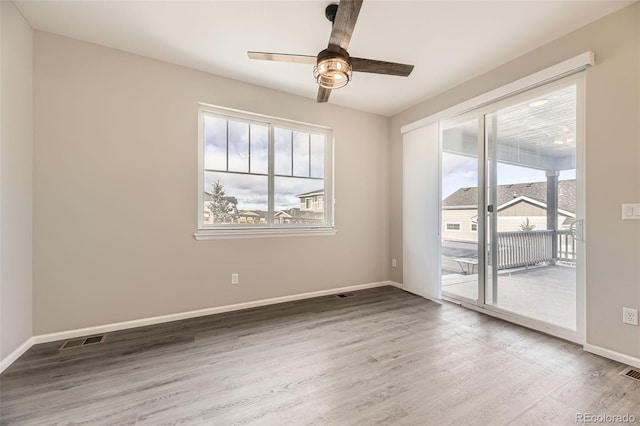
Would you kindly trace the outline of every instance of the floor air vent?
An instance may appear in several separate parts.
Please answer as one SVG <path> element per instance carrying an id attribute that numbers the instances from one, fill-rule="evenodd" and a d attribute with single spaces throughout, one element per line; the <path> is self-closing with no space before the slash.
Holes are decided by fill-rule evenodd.
<path id="1" fill-rule="evenodd" d="M 629 367 L 622 371 L 620 374 L 626 377 L 640 382 L 640 371 Z"/>
<path id="2" fill-rule="evenodd" d="M 354 293 L 342 293 L 334 295 L 338 298 L 345 298 L 354 297 L 357 295 Z"/>
<path id="3" fill-rule="evenodd" d="M 96 336 L 84 337 L 70 340 L 66 341 L 60 348 L 60 350 L 70 349 L 84 346 L 102 343 L 104 342 L 106 335 L 98 335 Z"/>

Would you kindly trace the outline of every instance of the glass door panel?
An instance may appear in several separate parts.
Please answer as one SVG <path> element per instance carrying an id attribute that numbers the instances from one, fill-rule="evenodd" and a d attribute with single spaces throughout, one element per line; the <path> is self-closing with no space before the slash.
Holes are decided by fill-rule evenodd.
<path id="1" fill-rule="evenodd" d="M 576 157 L 576 122 L 577 90 L 575 83 L 538 94 L 516 104 L 505 107 L 485 116 L 485 134 L 487 150 L 486 183 L 487 276 L 485 283 L 485 304 L 568 329 L 576 331 L 576 247 L 572 234 L 577 222 Z"/>
<path id="2" fill-rule="evenodd" d="M 478 190 L 478 118 L 466 121 L 444 122 L 441 127 L 441 194 L 442 198 L 441 221 L 441 273 L 442 291 L 445 296 L 477 302 L 478 298 Z"/>

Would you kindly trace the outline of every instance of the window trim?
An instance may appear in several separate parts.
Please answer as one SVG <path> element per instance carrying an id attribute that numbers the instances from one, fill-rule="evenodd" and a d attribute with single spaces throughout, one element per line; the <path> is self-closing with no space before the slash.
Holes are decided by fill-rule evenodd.
<path id="1" fill-rule="evenodd" d="M 198 116 L 198 155 L 197 180 L 198 184 L 197 225 L 197 230 L 194 235 L 196 240 L 201 240 L 235 238 L 250 238 L 321 235 L 336 235 L 334 215 L 335 206 L 334 187 L 334 137 L 333 130 L 329 127 L 237 110 L 199 102 L 197 112 Z M 204 225 L 204 216 L 202 210 L 204 206 L 204 113 L 209 113 L 226 119 L 268 126 L 269 132 L 269 153 L 268 194 L 273 194 L 275 177 L 274 164 L 274 127 L 281 127 L 286 129 L 325 135 L 325 154 L 324 191 L 326 223 L 321 225 L 296 224 L 278 224 L 269 216 L 267 224 L 247 225 L 219 228 Z M 276 213 L 273 205 L 273 197 L 269 196 L 268 212 Z M 327 204 L 327 199 L 333 201 Z"/>
<path id="2" fill-rule="evenodd" d="M 478 232 L 478 224 L 476 223 L 470 223 L 470 231 L 473 232 Z M 476 229 L 473 229 L 474 227 L 475 224 Z"/>

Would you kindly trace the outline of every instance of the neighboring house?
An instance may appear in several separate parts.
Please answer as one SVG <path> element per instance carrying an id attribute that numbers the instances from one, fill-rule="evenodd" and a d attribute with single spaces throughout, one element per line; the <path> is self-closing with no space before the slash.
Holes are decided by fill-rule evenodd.
<path id="1" fill-rule="evenodd" d="M 324 190 L 322 189 L 296 195 L 300 200 L 300 208 L 292 208 L 278 211 L 274 215 L 274 222 L 280 224 L 305 224 L 324 223 L 325 219 L 324 210 Z"/>
<path id="2" fill-rule="evenodd" d="M 297 195 L 298 198 L 300 198 L 300 211 L 324 212 L 324 189 L 319 190 L 313 191 Z"/>
<path id="3" fill-rule="evenodd" d="M 278 211 L 274 215 L 275 223 L 282 224 L 303 224 L 324 223 L 324 211 L 303 211 L 298 208 L 292 208 L 290 209 Z"/>
<path id="4" fill-rule="evenodd" d="M 296 196 L 300 199 L 300 208 L 293 208 L 277 211 L 274 215 L 274 222 L 278 224 L 305 224 L 324 223 L 325 219 L 324 210 L 324 191 L 323 189 L 301 194 Z M 268 212 L 260 210 L 246 211 L 238 211 L 237 206 L 238 202 L 235 197 L 225 197 L 234 208 L 224 223 L 231 224 L 266 224 L 268 220 Z M 212 198 L 210 193 L 205 192 L 204 197 L 204 224 L 214 224 L 214 220 L 212 212 L 208 209 L 208 203 Z"/>
<path id="5" fill-rule="evenodd" d="M 497 192 L 498 232 L 520 231 L 523 224 L 527 222 L 535 230 L 546 230 L 547 226 L 546 181 L 529 183 L 498 185 Z M 459 189 L 444 199 L 442 203 L 442 239 L 452 241 L 476 241 L 478 224 L 477 187 L 469 187 Z M 575 218 L 576 192 L 576 180 L 558 181 L 558 219 L 557 230 L 568 229 Z"/>
<path id="6" fill-rule="evenodd" d="M 247 224 L 267 224 L 267 212 L 263 211 L 242 211 L 238 213 L 231 216 L 232 223 Z"/>

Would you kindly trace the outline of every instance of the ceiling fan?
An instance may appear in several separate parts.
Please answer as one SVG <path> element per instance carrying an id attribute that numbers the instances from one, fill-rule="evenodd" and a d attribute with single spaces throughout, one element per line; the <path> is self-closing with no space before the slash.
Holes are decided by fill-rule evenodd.
<path id="1" fill-rule="evenodd" d="M 411 65 L 375 60 L 352 57 L 348 54 L 347 50 L 362 4 L 364 0 L 340 0 L 338 4 L 330 4 L 325 11 L 325 15 L 333 25 L 327 49 L 322 50 L 317 56 L 263 52 L 247 51 L 248 57 L 252 59 L 311 64 L 315 65 L 314 70 L 314 77 L 320 86 L 317 96 L 317 103 L 327 102 L 332 89 L 344 87 L 351 79 L 352 71 L 401 76 L 409 76 L 415 66 Z"/>

